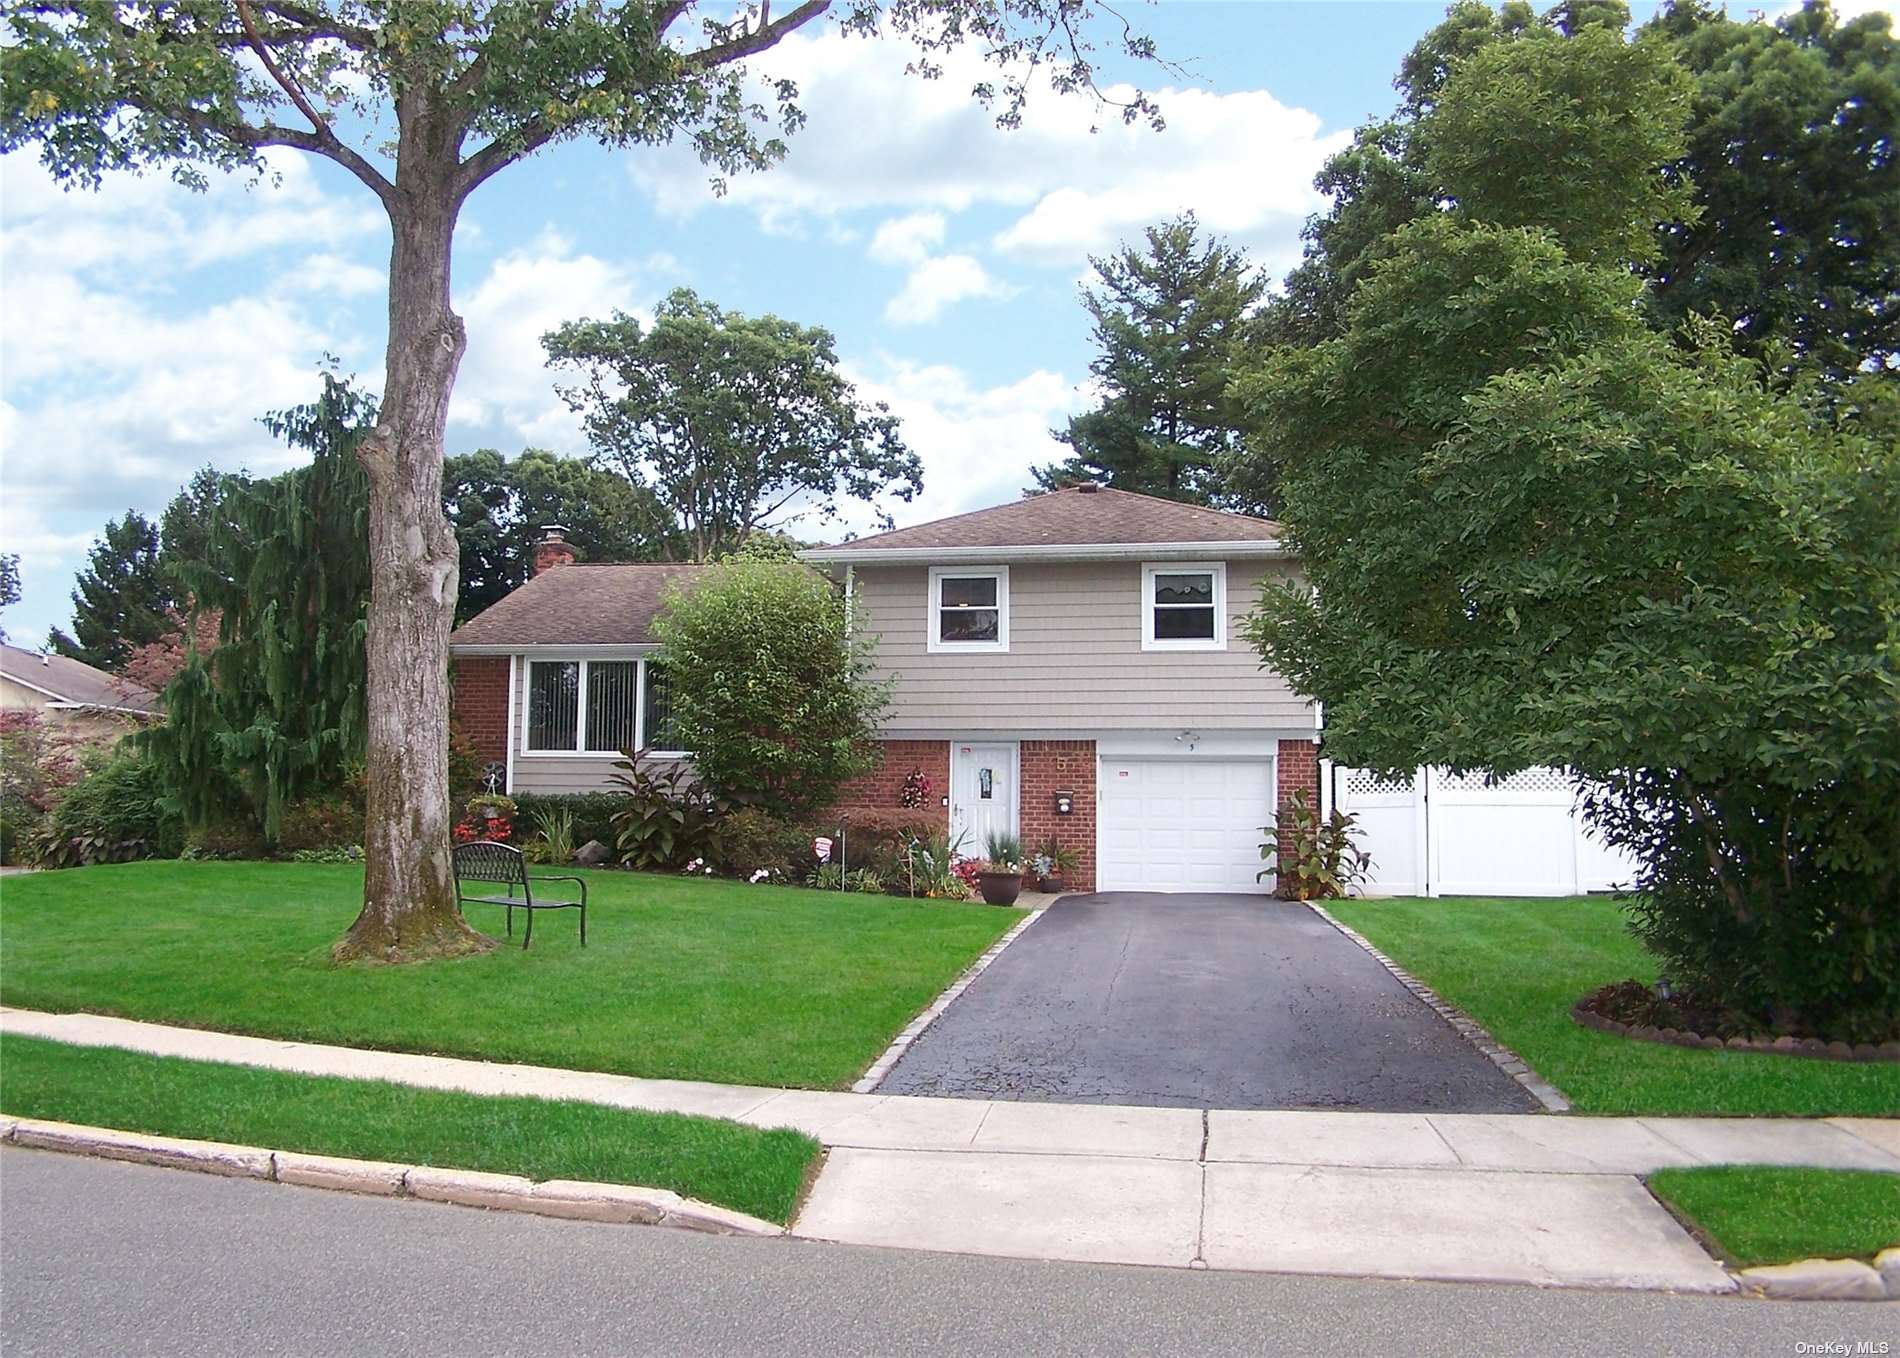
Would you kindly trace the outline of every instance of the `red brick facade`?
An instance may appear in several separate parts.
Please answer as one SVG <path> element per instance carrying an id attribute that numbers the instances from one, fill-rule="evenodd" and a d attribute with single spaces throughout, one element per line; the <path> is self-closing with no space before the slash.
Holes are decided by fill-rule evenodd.
<path id="1" fill-rule="evenodd" d="M 1094 890 L 1096 871 L 1096 794 L 1097 772 L 1096 745 L 1093 740 L 1025 740 L 1020 746 L 1019 824 L 1025 854 L 1032 855 L 1053 836 L 1061 846 L 1076 855 L 1077 867 L 1066 883 L 1071 890 L 1086 892 Z M 1072 793 L 1072 814 L 1056 814 L 1056 793 Z"/>
<path id="2" fill-rule="evenodd" d="M 454 660 L 452 711 L 462 730 L 484 762 L 504 762 L 507 757 L 508 683 L 510 662 L 507 656 L 491 657 L 459 657 Z"/>
<path id="3" fill-rule="evenodd" d="M 1317 742 L 1307 740 L 1280 740 L 1278 744 L 1277 776 L 1279 801 L 1283 808 L 1294 791 L 1304 790 L 1315 812 L 1319 806 L 1319 754 Z M 1281 853 L 1290 853 L 1291 846 L 1286 835 L 1282 833 L 1279 837 Z"/>
<path id="4" fill-rule="evenodd" d="M 919 771 L 931 782 L 924 808 L 947 830 L 948 812 L 950 742 L 946 740 L 895 740 L 880 742 L 884 756 L 878 767 L 847 784 L 837 797 L 837 805 L 845 808 L 888 811 L 900 808 L 903 784 L 914 769 Z"/>

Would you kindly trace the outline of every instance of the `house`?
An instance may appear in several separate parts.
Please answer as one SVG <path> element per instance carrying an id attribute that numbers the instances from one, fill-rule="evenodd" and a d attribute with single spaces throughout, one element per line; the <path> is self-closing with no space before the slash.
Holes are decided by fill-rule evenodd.
<path id="1" fill-rule="evenodd" d="M 977 855 L 990 831 L 1017 833 L 1030 850 L 1053 837 L 1077 856 L 1079 889 L 1259 890 L 1261 828 L 1293 788 L 1318 792 L 1317 709 L 1261 664 L 1239 629 L 1264 586 L 1295 571 L 1273 522 L 1086 484 L 801 554 L 845 589 L 855 630 L 875 639 L 878 668 L 895 683 L 876 770 L 847 789 L 846 804 L 892 808 L 913 771 L 928 779 L 943 825 Z M 653 665 L 652 622 L 663 588 L 700 568 L 676 565 L 579 566 L 557 531 L 541 547 L 531 581 L 453 633 L 457 708 L 464 730 L 516 791 L 582 791 L 602 787 L 619 747 L 666 748 L 665 689 Z"/>
<path id="2" fill-rule="evenodd" d="M 163 715 L 158 695 L 107 672 L 62 655 L 39 653 L 0 642 L 0 711 L 34 711 L 49 725 L 82 736 L 115 734 L 129 724 L 148 722 Z"/>

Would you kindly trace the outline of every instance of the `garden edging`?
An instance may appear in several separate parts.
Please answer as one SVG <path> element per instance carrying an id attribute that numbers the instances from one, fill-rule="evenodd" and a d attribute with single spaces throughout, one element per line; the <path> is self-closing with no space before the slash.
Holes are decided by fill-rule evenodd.
<path id="1" fill-rule="evenodd" d="M 585 1221 L 666 1226 L 720 1235 L 784 1236 L 784 1226 L 659 1188 L 565 1180 L 536 1181 L 513 1175 L 352 1159 L 155 1135 L 34 1119 L 0 1117 L 0 1143 L 328 1190 L 392 1196 Z"/>
<path id="2" fill-rule="evenodd" d="M 1310 900 L 1302 902 L 1314 913 L 1369 954 L 1409 991 L 1453 1027 L 1461 1036 L 1519 1084 L 1550 1113 L 1569 1113 L 1573 1106 L 1558 1089 L 1540 1076 L 1516 1053 L 1496 1040 L 1485 1028 L 1460 1010 L 1446 1002 L 1431 989 L 1371 943 L 1366 937 L 1345 924 L 1316 902 Z"/>
<path id="3" fill-rule="evenodd" d="M 1588 1009 L 1589 996 L 1576 1002 L 1570 1011 L 1572 1019 L 1581 1026 L 1630 1039 L 1692 1048 L 1734 1050 L 1838 1061 L 1900 1063 L 1900 1041 L 1852 1044 L 1791 1037 L 1759 1038 L 1705 1036 L 1689 1031 L 1626 1023 Z"/>
<path id="4" fill-rule="evenodd" d="M 1835 1259 L 1813 1258 L 1787 1264 L 1729 1270 L 1741 1290 L 1769 1299 L 1851 1301 L 1900 1301 L 1900 1246 L 1882 1251 L 1871 1265 L 1859 1259 Z"/>

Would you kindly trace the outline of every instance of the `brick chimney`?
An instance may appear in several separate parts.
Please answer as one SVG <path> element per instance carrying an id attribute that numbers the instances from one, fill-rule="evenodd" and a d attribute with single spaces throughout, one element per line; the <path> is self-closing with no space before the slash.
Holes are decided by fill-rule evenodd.
<path id="1" fill-rule="evenodd" d="M 577 557 L 576 549 L 565 540 L 565 526 L 557 524 L 542 525 L 542 536 L 534 545 L 533 569 L 532 574 L 537 576 L 547 570 L 573 563 Z"/>

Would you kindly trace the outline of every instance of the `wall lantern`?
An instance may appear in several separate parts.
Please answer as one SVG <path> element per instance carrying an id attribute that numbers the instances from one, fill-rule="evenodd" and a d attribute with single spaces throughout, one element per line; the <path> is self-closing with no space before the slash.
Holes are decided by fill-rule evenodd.
<path id="1" fill-rule="evenodd" d="M 1074 793 L 1066 791 L 1059 791 L 1054 794 L 1055 804 L 1055 814 L 1062 816 L 1067 816 L 1073 814 Z"/>

